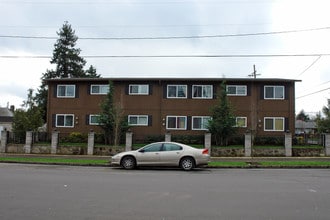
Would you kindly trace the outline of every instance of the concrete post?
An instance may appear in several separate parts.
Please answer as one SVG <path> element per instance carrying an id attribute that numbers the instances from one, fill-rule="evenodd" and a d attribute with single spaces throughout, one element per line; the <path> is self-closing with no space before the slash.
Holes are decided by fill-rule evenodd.
<path id="1" fill-rule="evenodd" d="M 24 147 L 24 151 L 26 154 L 30 154 L 31 153 L 31 149 L 33 137 L 33 132 L 31 131 L 27 131 L 26 134 L 26 139 Z"/>
<path id="2" fill-rule="evenodd" d="M 126 133 L 126 140 L 125 151 L 131 151 L 132 149 L 132 142 L 133 132 L 129 131 L 127 132 Z"/>
<path id="3" fill-rule="evenodd" d="M 292 134 L 290 133 L 285 133 L 285 156 L 287 157 L 291 157 L 292 155 Z"/>
<path id="4" fill-rule="evenodd" d="M 171 142 L 171 133 L 167 132 L 165 135 L 165 142 Z"/>
<path id="5" fill-rule="evenodd" d="M 93 155 L 94 151 L 94 146 L 95 134 L 92 130 L 91 133 L 90 131 L 88 135 L 88 139 L 87 154 L 89 155 Z"/>
<path id="6" fill-rule="evenodd" d="M 324 137 L 325 135 L 324 140 L 325 152 L 325 156 L 330 156 L 330 134 L 325 134 Z"/>
<path id="7" fill-rule="evenodd" d="M 7 139 L 7 132 L 8 131 L 4 130 L 2 131 L 1 132 L 1 142 L 0 149 L 0 153 L 6 153 Z"/>
<path id="8" fill-rule="evenodd" d="M 246 133 L 245 136 L 245 145 L 244 143 L 245 151 L 245 157 L 251 157 L 252 153 L 252 134 L 250 133 Z"/>
<path id="9" fill-rule="evenodd" d="M 55 154 L 57 153 L 57 149 L 59 140 L 59 133 L 58 131 L 54 131 L 52 132 L 51 145 L 51 154 Z"/>
<path id="10" fill-rule="evenodd" d="M 204 140 L 204 145 L 206 149 L 208 149 L 210 156 L 211 154 L 211 133 L 205 133 Z"/>

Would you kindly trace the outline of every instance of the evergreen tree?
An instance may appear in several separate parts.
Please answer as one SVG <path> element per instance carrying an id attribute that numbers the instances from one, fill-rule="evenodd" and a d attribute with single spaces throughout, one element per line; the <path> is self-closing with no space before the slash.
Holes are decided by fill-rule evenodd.
<path id="1" fill-rule="evenodd" d="M 307 121 L 310 120 L 309 116 L 306 114 L 305 114 L 304 110 L 301 110 L 297 116 L 296 117 L 297 120 Z"/>
<path id="2" fill-rule="evenodd" d="M 115 146 L 119 145 L 120 139 L 121 134 L 127 131 L 128 129 L 127 121 L 124 116 L 122 110 L 119 106 L 115 104 L 113 99 L 114 90 L 114 86 L 112 81 L 109 81 L 109 92 L 108 92 L 106 97 L 101 104 L 101 107 L 102 111 L 99 118 L 99 123 L 103 130 L 108 144 L 114 144 Z"/>
<path id="3" fill-rule="evenodd" d="M 42 83 L 36 95 L 36 100 L 37 104 L 41 107 L 43 115 L 43 119 L 46 120 L 48 89 L 46 80 L 50 79 L 63 78 L 81 78 L 83 77 L 98 78 L 101 76 L 96 73 L 96 69 L 91 65 L 88 70 L 85 71 L 84 68 L 86 62 L 84 58 L 80 56 L 81 49 L 75 48 L 78 38 L 75 33 L 71 26 L 68 22 L 65 22 L 62 27 L 57 33 L 59 37 L 54 46 L 53 55 L 50 62 L 51 64 L 55 64 L 55 70 L 48 70 L 41 76 Z"/>
<path id="4" fill-rule="evenodd" d="M 211 133 L 215 138 L 216 145 L 220 145 L 223 146 L 228 144 L 228 138 L 235 134 L 236 130 L 235 126 L 236 124 L 236 120 L 234 114 L 232 113 L 232 109 L 228 100 L 227 95 L 225 82 L 223 82 L 220 86 L 221 89 L 219 94 L 218 95 L 218 104 L 212 108 L 212 119 L 209 121 L 208 128 Z"/>
<path id="5" fill-rule="evenodd" d="M 321 117 L 321 115 L 317 115 L 316 121 L 317 125 L 318 132 L 323 133 L 329 133 L 330 131 L 330 107 L 328 104 L 327 108 L 325 105 L 322 110 L 324 117 Z"/>

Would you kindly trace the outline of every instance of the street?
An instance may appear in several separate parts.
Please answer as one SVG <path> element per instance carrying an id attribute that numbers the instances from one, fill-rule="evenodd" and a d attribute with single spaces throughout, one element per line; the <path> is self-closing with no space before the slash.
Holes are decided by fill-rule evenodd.
<path id="1" fill-rule="evenodd" d="M 0 167 L 0 220 L 15 219 L 123 219 L 154 220 L 195 219 L 295 219 L 329 219 L 330 211 L 330 173 L 328 169 L 200 169 L 190 172 L 186 172 L 176 169 L 141 169 L 129 171 L 118 168 L 39 165 L 8 164 L 2 163 Z"/>

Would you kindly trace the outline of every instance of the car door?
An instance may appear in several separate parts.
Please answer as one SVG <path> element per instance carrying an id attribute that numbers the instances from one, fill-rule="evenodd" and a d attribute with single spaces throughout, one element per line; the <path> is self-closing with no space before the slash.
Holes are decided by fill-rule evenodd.
<path id="1" fill-rule="evenodd" d="M 146 146 L 139 150 L 136 156 L 137 161 L 138 165 L 155 165 L 160 163 L 160 154 L 162 147 L 162 143 L 154 143 Z"/>
<path id="2" fill-rule="evenodd" d="M 178 165 L 179 163 L 179 161 L 183 152 L 183 147 L 177 144 L 173 143 L 164 143 L 163 145 L 163 149 L 160 154 L 160 158 L 161 164 L 166 165 Z"/>

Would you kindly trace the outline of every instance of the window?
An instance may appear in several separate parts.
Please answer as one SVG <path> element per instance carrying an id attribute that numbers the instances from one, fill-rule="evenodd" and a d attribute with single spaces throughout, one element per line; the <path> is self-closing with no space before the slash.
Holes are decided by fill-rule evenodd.
<path id="1" fill-rule="evenodd" d="M 168 85 L 167 88 L 167 98 L 187 98 L 187 85 Z"/>
<path id="2" fill-rule="evenodd" d="M 284 118 L 282 117 L 265 117 L 264 120 L 264 130 L 267 131 L 284 131 Z"/>
<path id="3" fill-rule="evenodd" d="M 56 127 L 74 127 L 74 115 L 72 114 L 57 114 L 56 117 Z"/>
<path id="4" fill-rule="evenodd" d="M 284 99 L 284 86 L 265 86 L 264 89 L 264 98 L 267 99 Z"/>
<path id="5" fill-rule="evenodd" d="M 99 121 L 100 115 L 89 115 L 89 124 L 92 125 L 99 125 L 100 124 Z"/>
<path id="6" fill-rule="evenodd" d="M 177 151 L 182 150 L 182 147 L 176 144 L 168 143 L 164 143 L 163 146 L 163 151 Z"/>
<path id="7" fill-rule="evenodd" d="M 146 146 L 142 149 L 140 149 L 144 152 L 156 152 L 161 151 L 162 145 L 162 143 L 152 143 L 154 144 L 150 144 Z"/>
<path id="8" fill-rule="evenodd" d="M 91 94 L 107 94 L 109 91 L 109 85 L 91 85 L 91 90 L 90 88 Z"/>
<path id="9" fill-rule="evenodd" d="M 212 118 L 208 116 L 193 116 L 192 119 L 192 129 L 195 130 L 206 130 L 209 128 L 207 128 L 209 121 Z"/>
<path id="10" fill-rule="evenodd" d="M 128 118 L 128 124 L 134 126 L 148 126 L 148 115 L 129 115 Z"/>
<path id="11" fill-rule="evenodd" d="M 195 98 L 208 99 L 212 99 L 213 97 L 213 86 L 211 85 L 193 85 L 192 88 L 192 97 Z"/>
<path id="12" fill-rule="evenodd" d="M 129 85 L 129 94 L 132 95 L 148 95 L 149 93 L 149 85 L 145 84 L 147 85 Z"/>
<path id="13" fill-rule="evenodd" d="M 165 128 L 169 129 L 184 130 L 186 130 L 186 125 L 187 117 L 185 116 L 167 116 L 166 121 L 167 127 Z"/>
<path id="14" fill-rule="evenodd" d="M 227 93 L 228 95 L 233 96 L 246 96 L 247 94 L 247 86 L 245 85 L 227 85 L 226 87 Z"/>
<path id="15" fill-rule="evenodd" d="M 75 97 L 75 85 L 58 85 L 57 88 L 57 97 L 65 97 L 70 98 Z"/>
<path id="16" fill-rule="evenodd" d="M 236 117 L 236 127 L 247 127 L 247 118 L 245 117 Z"/>

